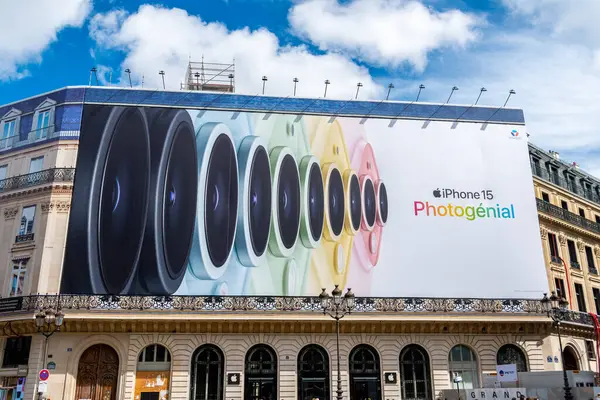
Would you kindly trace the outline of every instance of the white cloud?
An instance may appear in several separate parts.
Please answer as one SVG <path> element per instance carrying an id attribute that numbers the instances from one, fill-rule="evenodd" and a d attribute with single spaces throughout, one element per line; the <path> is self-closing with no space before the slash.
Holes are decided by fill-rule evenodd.
<path id="1" fill-rule="evenodd" d="M 25 68 L 28 63 L 41 61 L 41 54 L 49 45 L 57 39 L 57 33 L 69 26 L 80 27 L 91 9 L 91 0 L 17 0 L 4 2 L 0 14 L 0 81 L 4 80 L 21 78 L 27 74 Z"/>
<path id="2" fill-rule="evenodd" d="M 508 105 L 523 108 L 531 141 L 544 148 L 560 151 L 562 156 L 577 162 L 589 172 L 600 178 L 600 164 L 597 159 L 600 148 L 600 53 L 592 33 L 598 29 L 597 23 L 586 14 L 600 15 L 600 11 L 593 13 L 600 5 L 596 0 L 576 2 L 569 2 L 549 0 L 504 0 L 512 5 L 512 15 L 518 27 L 509 31 L 499 26 L 485 38 L 485 48 L 463 54 L 446 57 L 439 76 L 427 79 L 426 100 L 444 101 L 453 85 L 459 86 L 461 90 L 453 96 L 453 101 L 464 103 L 473 103 L 482 85 L 488 89 L 479 104 L 502 105 L 510 88 L 517 92 Z"/>
<path id="3" fill-rule="evenodd" d="M 324 80 L 329 79 L 328 97 L 352 98 L 358 82 L 362 82 L 361 97 L 374 96 L 382 90 L 373 80 L 366 69 L 337 54 L 313 55 L 303 46 L 282 46 L 276 36 L 266 29 L 251 30 L 246 28 L 230 31 L 222 23 L 208 23 L 180 9 L 169 9 L 145 4 L 135 13 L 127 15 L 120 11 L 97 15 L 92 20 L 90 34 L 101 48 L 123 50 L 126 55 L 121 67 L 132 69 L 132 79 L 139 84 L 143 74 L 145 87 L 161 87 L 162 83 L 158 71 L 164 69 L 166 86 L 171 89 L 179 89 L 184 77 L 188 60 L 200 61 L 203 55 L 206 62 L 228 63 L 235 59 L 236 69 L 236 92 L 256 94 L 262 91 L 262 76 L 267 75 L 266 94 L 291 95 L 293 91 L 293 77 L 299 77 L 297 96 L 323 96 Z"/>
<path id="4" fill-rule="evenodd" d="M 340 51 L 375 65 L 391 66 L 396 67 L 404 63 L 410 64 L 418 71 L 422 71 L 427 64 L 427 54 L 433 50 L 448 47 L 464 47 L 478 38 L 477 28 L 485 23 L 485 19 L 481 16 L 456 10 L 439 12 L 425 6 L 421 2 L 413 0 L 355 0 L 342 4 L 337 0 L 306 0 L 295 5 L 289 12 L 289 20 L 295 33 L 309 40 L 324 50 Z"/>

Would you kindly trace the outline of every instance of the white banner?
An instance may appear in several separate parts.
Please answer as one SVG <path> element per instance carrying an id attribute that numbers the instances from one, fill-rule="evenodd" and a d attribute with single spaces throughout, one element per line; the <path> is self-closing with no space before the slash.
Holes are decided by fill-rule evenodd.
<path id="1" fill-rule="evenodd" d="M 508 400 L 519 399 L 521 395 L 526 396 L 526 389 L 522 388 L 487 389 L 489 388 L 483 389 L 477 389 L 465 390 L 466 394 L 466 398 L 469 400 L 492 400 L 496 399 L 501 400 Z"/>
<path id="2" fill-rule="evenodd" d="M 497 381 L 502 382 L 514 382 L 518 381 L 518 375 L 517 371 L 516 364 L 506 364 L 502 365 L 496 365 L 497 377 Z"/>

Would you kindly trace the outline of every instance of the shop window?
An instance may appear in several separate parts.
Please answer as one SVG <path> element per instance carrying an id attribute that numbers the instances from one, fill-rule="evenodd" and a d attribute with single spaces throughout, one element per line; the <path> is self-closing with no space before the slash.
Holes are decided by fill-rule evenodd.
<path id="1" fill-rule="evenodd" d="M 169 351 L 163 345 L 157 344 L 152 344 L 145 347 L 139 354 L 136 373 L 135 394 L 134 398 L 141 399 L 162 399 L 169 394 L 169 383 L 171 371 L 171 356 Z"/>
<path id="2" fill-rule="evenodd" d="M 517 372 L 528 372 L 526 358 L 524 352 L 520 348 L 515 345 L 511 344 L 506 344 L 499 349 L 497 353 L 497 365 L 515 364 L 517 368 Z"/>
<path id="3" fill-rule="evenodd" d="M 29 356 L 32 338 L 31 336 L 22 336 L 18 337 L 10 337 L 6 339 L 2 368 L 16 368 L 21 365 L 27 365 L 28 363 Z"/>
<path id="4" fill-rule="evenodd" d="M 449 354 L 449 365 L 450 381 L 453 382 L 455 377 L 460 376 L 462 380 L 459 386 L 463 389 L 471 389 L 479 387 L 479 374 L 476 355 L 469 347 L 462 345 L 457 345 L 452 348 Z"/>

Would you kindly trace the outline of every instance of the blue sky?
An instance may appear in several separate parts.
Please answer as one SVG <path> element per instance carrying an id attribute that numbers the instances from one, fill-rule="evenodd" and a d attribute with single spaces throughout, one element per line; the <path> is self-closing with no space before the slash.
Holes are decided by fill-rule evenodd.
<path id="1" fill-rule="evenodd" d="M 517 92 L 508 105 L 524 108 L 531 138 L 539 146 L 559 151 L 595 174 L 600 175 L 600 47 L 600 28 L 595 18 L 600 12 L 600 2 L 596 0 L 197 0 L 164 0 L 159 3 L 122 0 L 20 0 L 4 5 L 0 18 L 0 37 L 12 40 L 0 40 L 0 105 L 63 86 L 87 84 L 91 66 L 98 67 L 100 84 L 128 85 L 124 69 L 131 68 L 133 84 L 157 87 L 162 84 L 157 71 L 164 70 L 167 87 L 176 90 L 183 79 L 188 59 L 224 62 L 236 61 L 236 92 L 256 94 L 261 88 L 263 75 L 268 75 L 267 94 L 290 95 L 293 87 L 292 78 L 299 77 L 298 95 L 321 97 L 325 78 L 331 81 L 327 97 L 349 98 L 354 96 L 357 81 L 363 83 L 360 98 L 385 98 L 388 83 L 394 82 L 391 98 L 413 100 L 420 82 L 427 86 L 420 97 L 423 101 L 444 102 L 454 84 L 461 89 L 453 95 L 453 102 L 471 104 L 482 86 L 487 88 L 479 104 L 502 105 L 510 88 Z"/>

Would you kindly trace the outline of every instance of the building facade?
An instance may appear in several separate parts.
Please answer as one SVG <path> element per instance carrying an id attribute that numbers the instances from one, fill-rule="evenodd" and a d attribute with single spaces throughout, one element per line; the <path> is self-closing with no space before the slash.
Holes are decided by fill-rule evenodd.
<path id="1" fill-rule="evenodd" d="M 341 320 L 338 350 L 334 320 L 322 314 L 317 298 L 276 297 L 86 296 L 58 295 L 83 106 L 87 100 L 123 96 L 123 103 L 130 103 L 129 94 L 135 94 L 137 103 L 162 105 L 183 102 L 179 93 L 113 89 L 67 88 L 0 107 L 0 207 L 3 212 L 0 233 L 0 289 L 0 322 L 3 326 L 0 396 L 9 393 L 14 398 L 34 399 L 41 389 L 48 399 L 207 399 L 331 399 L 337 395 L 338 366 L 345 399 L 438 399 L 442 390 L 453 388 L 452 377 L 461 375 L 464 388 L 482 387 L 485 378 L 496 374 L 496 365 L 514 363 L 520 371 L 561 370 L 563 366 L 554 327 L 535 300 L 513 300 L 382 298 L 358 298 L 355 312 Z M 562 325 L 565 367 L 571 370 L 597 370 L 596 341 L 593 319 L 587 313 L 598 313 L 600 294 L 600 181 L 530 144 L 530 152 L 549 287 L 571 300 L 570 322 Z M 48 383 L 40 383 L 39 373 L 43 369 L 49 369 Z"/>

